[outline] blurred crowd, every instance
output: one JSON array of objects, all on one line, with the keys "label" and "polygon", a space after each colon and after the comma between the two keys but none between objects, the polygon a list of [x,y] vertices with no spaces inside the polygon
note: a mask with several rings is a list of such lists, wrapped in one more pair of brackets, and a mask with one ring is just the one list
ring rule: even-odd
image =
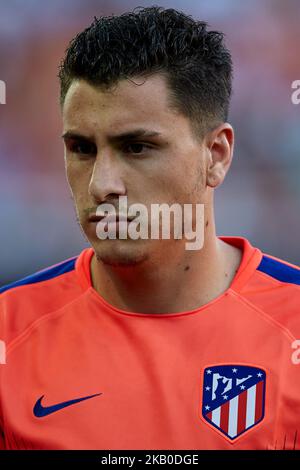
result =
[{"label": "blurred crowd", "polygon": [[70,193],[65,178],[64,170],[61,119],[58,101],[59,89],[57,76],[59,63],[69,42],[77,32],[85,28],[95,16],[116,14],[130,10],[138,5],[147,6],[154,4],[176,8],[208,22],[212,29],[218,29],[226,33],[226,42],[232,53],[234,65],[234,92],[229,120],[236,130],[234,158],[230,172],[215,195],[217,230],[218,235],[238,235],[247,237],[252,243],[268,253],[300,265],[299,235],[300,231],[300,106],[291,102],[292,82],[300,78],[300,2],[296,0],[252,0],[248,3],[237,0],[177,0],[160,2],[119,0],[54,0],[50,2],[11,0],[0,0],[0,79],[5,81],[7,89],[6,105],[0,105],[0,209],[1,213],[0,236],[0,286],[79,253],[87,244],[77,224]]}]

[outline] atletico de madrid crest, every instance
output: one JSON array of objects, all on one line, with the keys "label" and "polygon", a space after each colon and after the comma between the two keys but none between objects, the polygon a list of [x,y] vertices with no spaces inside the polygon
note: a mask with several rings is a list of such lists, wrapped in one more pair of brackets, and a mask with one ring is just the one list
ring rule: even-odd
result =
[{"label": "atletico de madrid crest", "polygon": [[220,431],[230,439],[233,440],[249,429],[257,425],[264,418],[266,375],[265,371],[257,367],[236,365],[220,365],[216,366],[208,367],[204,370],[203,385],[202,415],[205,420]]}]

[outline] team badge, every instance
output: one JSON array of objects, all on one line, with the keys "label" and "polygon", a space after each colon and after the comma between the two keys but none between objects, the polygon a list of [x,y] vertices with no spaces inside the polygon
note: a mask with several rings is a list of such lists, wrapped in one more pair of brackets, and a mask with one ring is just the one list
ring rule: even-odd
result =
[{"label": "team badge", "polygon": [[249,429],[258,424],[264,417],[266,374],[264,370],[256,367],[236,365],[219,365],[217,366],[208,367],[204,370],[203,385],[202,412],[203,418],[211,425],[215,427],[229,438],[233,440]]}]

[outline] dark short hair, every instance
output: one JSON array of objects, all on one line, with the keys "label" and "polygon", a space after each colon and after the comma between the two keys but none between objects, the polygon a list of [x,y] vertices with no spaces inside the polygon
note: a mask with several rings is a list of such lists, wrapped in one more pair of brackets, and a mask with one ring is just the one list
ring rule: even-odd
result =
[{"label": "dark short hair", "polygon": [[165,76],[170,98],[169,105],[190,119],[196,133],[200,135],[227,119],[231,92],[232,72],[231,56],[224,44],[224,34],[217,31],[208,31],[206,22],[196,20],[180,11],[167,9],[155,5],[147,8],[137,7],[132,11],[117,16],[95,17],[91,25],[81,32],[70,42],[59,68],[59,75],[61,89],[60,102],[62,106],[68,90],[73,80],[82,79],[93,85],[110,89],[121,79],[132,79],[136,77],[147,77],[154,73],[159,73]]}]

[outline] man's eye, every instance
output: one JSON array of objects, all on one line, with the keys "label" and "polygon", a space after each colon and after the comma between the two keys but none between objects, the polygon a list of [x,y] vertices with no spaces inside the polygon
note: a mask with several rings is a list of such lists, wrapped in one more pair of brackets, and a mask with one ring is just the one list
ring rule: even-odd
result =
[{"label": "man's eye", "polygon": [[126,152],[124,153],[139,154],[143,153],[143,150],[147,149],[151,148],[150,147],[142,143],[128,143],[130,144],[126,144],[123,149]]},{"label": "man's eye", "polygon": [[72,143],[69,148],[72,153],[75,153],[83,155],[95,154],[96,153],[96,149],[94,145],[87,143],[83,142],[79,143],[80,142],[76,143]]}]

